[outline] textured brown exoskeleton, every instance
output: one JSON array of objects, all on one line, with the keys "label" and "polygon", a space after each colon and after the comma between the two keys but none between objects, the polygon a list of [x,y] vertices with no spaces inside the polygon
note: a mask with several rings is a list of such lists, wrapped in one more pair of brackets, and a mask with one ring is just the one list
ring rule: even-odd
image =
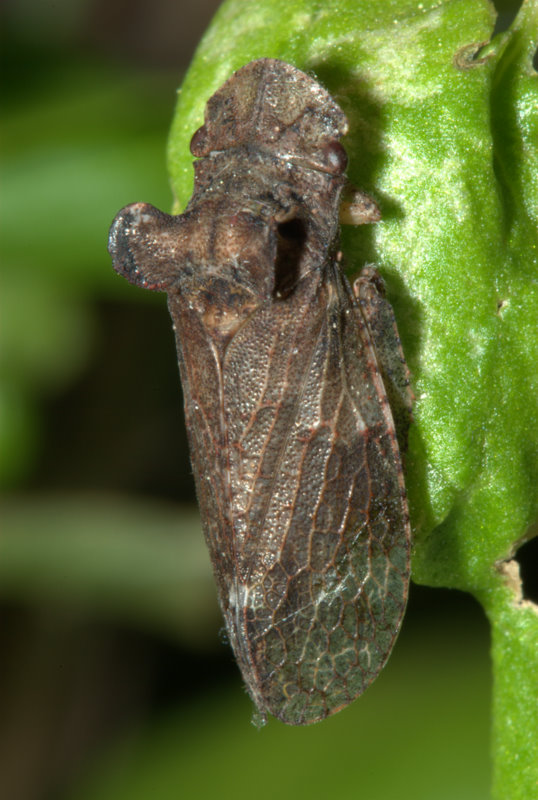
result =
[{"label": "textured brown exoskeleton", "polygon": [[[394,353],[395,368],[386,368],[376,359],[398,341],[391,310],[378,289],[381,278],[369,267],[351,289],[341,269],[338,241],[339,209],[347,159],[339,140],[347,131],[346,117],[327,92],[310,77],[280,60],[262,59],[244,66],[208,101],[204,125],[194,135],[190,149],[195,157],[195,189],[185,213],[172,217],[146,204],[130,204],[119,213],[111,227],[109,247],[116,270],[131,282],[148,289],[166,291],[176,335],[192,461],[202,519],[228,635],[249,692],[263,718],[267,712],[292,725],[316,722],[346,706],[368,686],[384,665],[397,635],[406,602],[409,573],[409,526],[401,463],[383,375],[409,407],[406,364]],[[354,206],[356,222],[376,220],[379,212],[364,199]]]}]

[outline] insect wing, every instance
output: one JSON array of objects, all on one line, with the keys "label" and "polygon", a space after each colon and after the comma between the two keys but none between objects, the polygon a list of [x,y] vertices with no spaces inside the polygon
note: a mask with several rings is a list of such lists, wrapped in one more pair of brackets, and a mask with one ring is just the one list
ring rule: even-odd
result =
[{"label": "insect wing", "polygon": [[291,725],[315,722],[347,705],[369,685],[387,660],[399,627],[407,596],[409,532],[401,470],[392,422],[365,325],[349,288],[334,265],[325,281],[306,279],[286,302],[261,309],[238,333],[227,351],[223,373],[233,515],[235,579],[223,608],[232,645],[252,697],[262,712],[267,711]]}]

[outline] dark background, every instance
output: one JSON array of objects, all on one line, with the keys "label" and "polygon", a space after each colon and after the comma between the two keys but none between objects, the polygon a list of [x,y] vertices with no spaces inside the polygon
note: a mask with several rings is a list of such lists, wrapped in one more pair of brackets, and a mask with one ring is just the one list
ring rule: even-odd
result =
[{"label": "dark background", "polygon": [[[11,0],[0,7],[3,106],[0,334],[0,477],[3,489],[0,547],[0,797],[12,800],[60,800],[64,798],[180,797],[201,796],[272,796],[273,791],[292,797],[325,792],[321,779],[307,784],[316,751],[333,753],[329,772],[358,769],[356,786],[365,786],[359,745],[345,751],[371,720],[373,742],[397,741],[413,776],[430,757],[421,751],[432,739],[442,762],[450,759],[473,800],[486,796],[488,773],[488,630],[481,610],[468,595],[413,586],[406,622],[392,660],[376,686],[350,710],[315,730],[290,733],[275,721],[259,734],[248,724],[251,711],[229,648],[219,633],[221,624],[196,512],[172,333],[164,298],[132,289],[113,274],[106,250],[107,229],[116,211],[130,201],[145,200],[168,211],[173,201],[166,176],[165,147],[178,85],[217,3],[129,0]],[[397,796],[438,798],[454,790],[434,768],[423,786],[402,778]],[[527,593],[536,595],[536,544],[531,542],[520,551]],[[244,783],[251,767],[253,777],[265,775],[256,791]],[[471,766],[464,768],[466,748]]]}]

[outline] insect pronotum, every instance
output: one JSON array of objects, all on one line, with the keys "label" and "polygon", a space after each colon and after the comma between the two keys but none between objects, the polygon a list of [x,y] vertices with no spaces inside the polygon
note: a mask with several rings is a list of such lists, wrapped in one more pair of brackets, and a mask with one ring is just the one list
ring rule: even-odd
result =
[{"label": "insect pronotum", "polygon": [[[173,217],[145,204],[131,204],[119,212],[110,230],[109,248],[116,271],[140,287],[166,292],[175,330],[191,456],[202,519],[229,639],[249,692],[263,719],[267,712],[292,725],[316,722],[346,706],[372,682],[387,660],[402,620],[408,589],[410,532],[397,435],[386,392],[398,402],[409,420],[410,389],[392,313],[376,271],[367,266],[352,289],[342,271],[338,240],[339,211],[347,158],[340,140],[349,127],[342,111],[323,87],[293,66],[273,59],[260,59],[239,69],[207,102],[204,125],[192,137],[195,175],[194,193],[184,213]],[[353,223],[378,219],[377,207],[364,196],[345,208]]]}]

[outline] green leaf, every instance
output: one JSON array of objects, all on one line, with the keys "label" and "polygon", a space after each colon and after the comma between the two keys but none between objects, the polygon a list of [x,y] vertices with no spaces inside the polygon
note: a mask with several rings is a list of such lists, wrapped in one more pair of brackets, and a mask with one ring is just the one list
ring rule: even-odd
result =
[{"label": "green leaf", "polygon": [[[241,0],[223,3],[199,48],[182,89],[168,147],[170,170],[179,208],[188,200],[193,183],[188,141],[202,121],[205,102],[233,71],[256,57],[277,57],[315,74],[329,89],[349,117],[349,178],[378,199],[384,219],[370,230],[346,231],[342,243],[350,269],[357,270],[367,259],[375,262],[386,279],[412,375],[416,401],[405,472],[415,539],[413,578],[420,583],[470,590],[480,599],[494,625],[494,667],[510,660],[511,679],[495,683],[505,700],[496,695],[496,750],[499,760],[496,789],[499,797],[532,797],[538,780],[538,713],[532,722],[524,708],[536,709],[538,620],[535,608],[519,604],[517,579],[510,582],[496,564],[510,558],[537,518],[538,504],[538,225],[538,77],[531,64],[538,40],[538,1],[526,0],[510,30],[495,37],[487,47],[495,21],[494,7],[485,0],[447,0],[443,2],[333,0],[322,3],[264,0],[246,8]],[[505,626],[525,632],[517,649]],[[517,775],[518,789],[504,791],[508,774]],[[512,735],[517,719],[526,728],[524,737]]]},{"label": "green leaf", "polygon": [[[283,58],[320,76],[349,116],[350,179],[379,197],[384,220],[373,230],[345,233],[347,261],[359,268],[366,249],[385,273],[397,313],[417,397],[407,475],[415,528],[420,543],[416,551],[415,580],[470,589],[481,586],[493,560],[504,556],[537,514],[536,439],[528,436],[538,429],[536,337],[534,333],[536,248],[537,149],[535,99],[538,91],[529,48],[526,81],[517,79],[522,69],[510,51],[524,37],[511,32],[496,39],[485,56],[472,60],[492,31],[494,17],[491,5],[483,0],[421,3],[411,2],[359,3],[355,1],[312,4],[300,2],[260,2],[249,15],[241,2],[224,3],[205,37],[183,86],[170,139],[169,158],[174,190],[182,206],[192,190],[192,160],[187,146],[191,135],[202,122],[205,101],[235,68],[260,55]],[[524,142],[511,93],[516,92],[528,127]],[[508,107],[513,118],[507,126]]]}]

